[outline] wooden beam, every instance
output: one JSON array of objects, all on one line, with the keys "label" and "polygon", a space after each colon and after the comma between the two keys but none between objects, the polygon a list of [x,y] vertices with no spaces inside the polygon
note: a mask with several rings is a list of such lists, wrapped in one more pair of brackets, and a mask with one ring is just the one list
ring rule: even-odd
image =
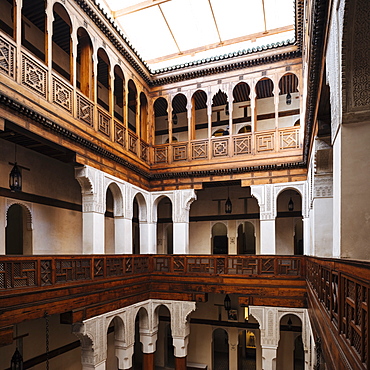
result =
[{"label": "wooden beam", "polygon": [[247,41],[253,40],[258,38],[277,34],[285,32],[294,30],[294,25],[285,26],[273,29],[248,35],[242,36],[236,38],[225,40],[221,42],[214,43],[206,45],[196,48],[185,50],[180,53],[175,53],[160,57],[149,60],[146,60],[146,63],[153,64],[169,60],[188,55],[193,55],[205,51],[225,46]]},{"label": "wooden beam", "polygon": [[141,10],[144,10],[153,6],[156,6],[167,2],[172,0],[147,0],[131,6],[123,8],[120,9],[112,12],[115,19]]}]

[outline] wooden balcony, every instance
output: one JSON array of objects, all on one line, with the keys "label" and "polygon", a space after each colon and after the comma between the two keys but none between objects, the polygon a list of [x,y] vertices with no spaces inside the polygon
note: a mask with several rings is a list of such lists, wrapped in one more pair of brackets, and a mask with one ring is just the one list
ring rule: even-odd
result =
[{"label": "wooden balcony", "polygon": [[207,293],[238,294],[240,305],[258,305],[308,308],[314,332],[321,341],[325,359],[329,368],[342,369],[369,369],[369,315],[370,263],[366,262],[326,259],[302,256],[178,255],[77,255],[72,256],[1,256],[0,261],[0,344],[10,344],[13,339],[13,325],[20,322],[41,318],[46,314],[60,314],[64,322],[73,323],[151,298],[156,299],[191,300],[199,302],[207,301]]}]

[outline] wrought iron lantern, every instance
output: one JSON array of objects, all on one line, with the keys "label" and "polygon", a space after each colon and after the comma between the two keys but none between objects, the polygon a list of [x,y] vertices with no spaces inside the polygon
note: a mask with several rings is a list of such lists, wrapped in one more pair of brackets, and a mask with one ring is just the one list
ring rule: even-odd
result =
[{"label": "wrought iron lantern", "polygon": [[291,105],[292,101],[292,98],[290,92],[288,92],[288,94],[286,96],[286,103],[287,105]]},{"label": "wrought iron lantern", "polygon": [[11,365],[10,369],[13,370],[23,370],[23,358],[21,354],[18,349],[17,347],[11,359]]},{"label": "wrought iron lantern", "polygon": [[231,300],[228,294],[225,296],[224,303],[224,307],[226,311],[229,311],[231,308]]},{"label": "wrought iron lantern", "polygon": [[10,189],[12,192],[21,191],[22,189],[22,177],[20,169],[17,164],[17,162],[15,162],[13,167],[9,175],[9,185]]},{"label": "wrought iron lantern", "polygon": [[294,209],[294,203],[291,197],[290,198],[290,199],[288,203],[288,209],[289,211],[293,211]]},{"label": "wrought iron lantern", "polygon": [[229,187],[228,190],[228,197],[225,203],[225,213],[230,214],[232,213],[232,203],[229,197]]}]

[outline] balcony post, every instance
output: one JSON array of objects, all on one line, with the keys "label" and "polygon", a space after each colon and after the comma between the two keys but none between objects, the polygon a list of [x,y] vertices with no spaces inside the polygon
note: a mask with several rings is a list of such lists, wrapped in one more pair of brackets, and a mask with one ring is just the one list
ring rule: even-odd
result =
[{"label": "balcony post", "polygon": [[189,218],[190,206],[195,199],[196,201],[196,195],[194,190],[190,189],[191,190],[178,190],[174,191],[173,214],[172,213],[173,225],[173,238],[174,242],[173,253],[176,254],[189,254]]},{"label": "balcony post", "polygon": [[103,192],[103,173],[91,167],[86,166],[75,169],[75,176],[78,182],[80,183],[82,191],[82,205],[83,213],[82,217],[83,231],[82,249],[84,254],[100,254],[104,253],[104,227],[105,223],[104,216],[105,208]]},{"label": "balcony post", "polygon": [[260,209],[260,254],[276,254],[275,229],[274,199],[273,190],[273,184],[267,184],[265,185],[251,185],[251,194],[257,199]]}]

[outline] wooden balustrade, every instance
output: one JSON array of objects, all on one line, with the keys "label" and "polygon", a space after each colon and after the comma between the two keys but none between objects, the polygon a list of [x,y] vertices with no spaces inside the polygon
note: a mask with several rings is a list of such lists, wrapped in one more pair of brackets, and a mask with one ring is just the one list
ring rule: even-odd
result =
[{"label": "wooden balustrade", "polygon": [[368,369],[370,365],[369,358],[369,300],[370,278],[370,263],[366,262],[323,259],[307,257],[307,278],[309,297],[311,305],[317,314],[313,316],[317,331],[321,334],[324,340],[338,344],[338,346],[331,345],[332,349],[326,356],[336,367],[338,362],[342,362],[342,353],[345,352],[346,362],[343,367],[350,366],[350,368]]}]

